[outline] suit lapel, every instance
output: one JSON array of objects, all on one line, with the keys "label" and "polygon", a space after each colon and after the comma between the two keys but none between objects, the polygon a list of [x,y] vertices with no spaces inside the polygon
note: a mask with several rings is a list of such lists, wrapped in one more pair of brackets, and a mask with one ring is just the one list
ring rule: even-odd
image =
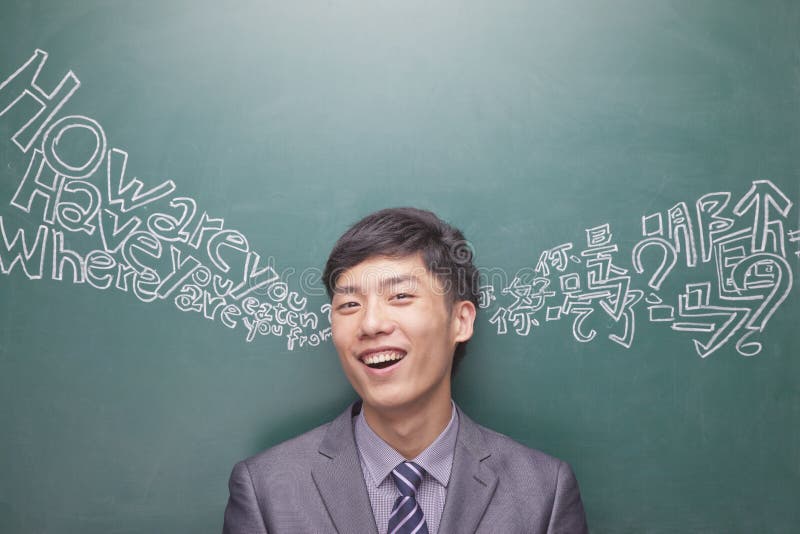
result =
[{"label": "suit lapel", "polygon": [[497,475],[482,462],[491,455],[477,425],[458,408],[459,422],[459,430],[454,454],[453,465],[439,531],[443,533],[474,533],[495,491],[497,484]]},{"label": "suit lapel", "polygon": [[312,466],[312,476],[322,499],[337,531],[343,534],[347,534],[356,532],[377,534],[377,529],[363,476],[354,436],[352,422],[353,406],[331,423],[320,445],[318,457]]}]

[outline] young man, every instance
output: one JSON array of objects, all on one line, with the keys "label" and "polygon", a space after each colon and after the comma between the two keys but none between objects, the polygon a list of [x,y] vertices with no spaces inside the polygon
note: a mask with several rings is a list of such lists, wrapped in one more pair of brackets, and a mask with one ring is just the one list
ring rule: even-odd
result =
[{"label": "young man", "polygon": [[478,282],[471,253],[462,234],[430,212],[409,208],[381,210],[360,220],[337,241],[325,267],[324,281],[332,302],[332,336],[344,373],[361,399],[332,422],[236,464],[229,482],[230,493],[223,530],[227,534],[242,533],[441,534],[586,533],[587,526],[577,483],[568,464],[520,444],[471,421],[451,400],[451,377],[472,334],[477,305]]}]

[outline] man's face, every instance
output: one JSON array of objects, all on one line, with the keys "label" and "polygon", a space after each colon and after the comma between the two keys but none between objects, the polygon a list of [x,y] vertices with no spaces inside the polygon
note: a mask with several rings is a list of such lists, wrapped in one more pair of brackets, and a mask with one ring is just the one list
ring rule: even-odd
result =
[{"label": "man's face", "polygon": [[450,378],[453,355],[457,343],[471,338],[475,309],[471,302],[461,300],[449,306],[449,298],[439,280],[428,272],[420,255],[414,255],[399,259],[379,256],[368,259],[344,272],[337,278],[331,313],[332,335],[344,372],[368,409],[386,413],[406,408],[423,407],[430,403],[450,399]]}]

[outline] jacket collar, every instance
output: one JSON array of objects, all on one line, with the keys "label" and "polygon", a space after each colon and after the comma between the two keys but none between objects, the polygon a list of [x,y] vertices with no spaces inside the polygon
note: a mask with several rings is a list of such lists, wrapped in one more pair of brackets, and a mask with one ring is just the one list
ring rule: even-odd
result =
[{"label": "jacket collar", "polygon": [[439,531],[443,533],[474,533],[496,489],[498,479],[495,473],[484,461],[492,455],[487,446],[480,427],[468,417],[457,407],[459,418],[459,428],[451,476]]},{"label": "jacket collar", "polygon": [[[328,512],[338,532],[343,533],[355,532],[377,534],[377,528],[364,481],[354,435],[353,416],[360,412],[361,402],[356,402],[330,424],[320,444],[318,456],[312,466],[312,476]],[[497,483],[497,475],[483,462],[492,455],[487,447],[479,426],[470,419],[457,407],[459,419],[459,428],[448,490],[439,530],[443,533],[456,532],[474,533],[494,493]]]},{"label": "jacket collar", "polygon": [[319,450],[320,454],[312,465],[312,476],[322,499],[337,531],[344,534],[353,533],[378,534],[377,528],[366,488],[355,442],[352,418],[360,411],[361,403],[357,402],[331,422],[320,444]]}]

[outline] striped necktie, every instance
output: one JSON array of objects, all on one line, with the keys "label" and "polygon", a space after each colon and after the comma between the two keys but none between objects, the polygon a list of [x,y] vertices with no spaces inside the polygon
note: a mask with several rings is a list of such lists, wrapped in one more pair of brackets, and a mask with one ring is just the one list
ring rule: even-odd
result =
[{"label": "striped necktie", "polygon": [[401,494],[395,502],[389,519],[388,534],[428,534],[428,530],[423,513],[416,500],[416,494],[422,481],[424,470],[418,465],[412,462],[402,462],[391,473],[397,487]]}]

